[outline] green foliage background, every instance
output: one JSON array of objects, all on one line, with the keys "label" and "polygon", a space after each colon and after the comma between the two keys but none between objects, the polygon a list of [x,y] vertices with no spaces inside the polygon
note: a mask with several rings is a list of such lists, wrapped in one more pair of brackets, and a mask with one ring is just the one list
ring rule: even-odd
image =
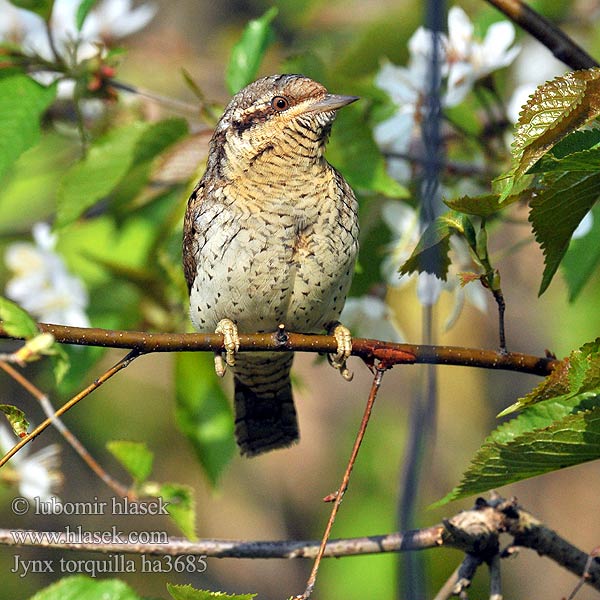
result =
[{"label": "green foliage background", "polygon": [[[132,529],[164,529],[173,535],[251,539],[319,537],[329,508],[319,500],[337,487],[367,395],[369,375],[356,360],[356,382],[345,384],[311,356],[297,356],[297,392],[303,442],[292,449],[247,462],[234,455],[228,389],[215,380],[209,355],[146,356],[80,405],[64,419],[106,466],[143,486],[150,475],[158,481],[179,481],[185,486],[161,490],[195,502],[196,524],[189,521],[190,510],[173,523],[135,519],[117,523]],[[27,238],[33,222],[55,218],[60,232],[58,250],[91,291],[90,314],[94,327],[189,331],[180,257],[181,220],[189,190],[186,180],[165,188],[153,185],[158,161],[202,123],[153,105],[111,106],[103,122],[96,123],[87,157],[82,161],[74,125],[45,127],[41,138],[35,125],[55,97],[55,87],[43,88],[9,69],[0,75],[0,115],[12,115],[0,121],[0,254],[13,240]],[[185,68],[210,102],[206,114],[218,114],[230,95],[257,75],[278,71],[300,71],[323,82],[330,90],[361,95],[365,100],[339,113],[327,155],[359,192],[363,233],[360,263],[352,294],[361,295],[381,281],[380,264],[390,235],[378,218],[385,198],[406,198],[410,192],[389,177],[371,136],[371,125],[392,109],[384,95],[371,84],[383,56],[402,64],[407,58],[406,42],[422,19],[422,3],[300,1],[223,3],[220,9],[196,2],[165,3],[153,25],[133,39],[119,66],[119,78],[176,98],[197,102],[180,71]],[[482,465],[490,486],[507,482],[505,469],[495,481],[488,462],[496,460],[503,433],[509,430],[520,472],[525,451],[550,439],[557,458],[524,473],[537,474],[569,463],[555,444],[561,433],[550,428],[541,436],[512,440],[521,423],[549,428],[557,419],[568,424],[568,435],[561,440],[574,456],[590,449],[582,438],[598,431],[597,409],[584,404],[598,393],[593,385],[568,399],[577,410],[567,411],[554,398],[528,408],[514,425],[501,425],[476,453],[497,422],[494,416],[536,385],[536,378],[504,373],[478,373],[445,368],[440,369],[440,404],[437,441],[429,451],[423,507],[449,493],[474,455],[471,475]],[[599,329],[597,260],[600,219],[597,209],[593,236],[572,243],[549,288],[578,215],[558,229],[561,238],[542,253],[534,245],[501,261],[510,348],[539,355],[546,346],[562,357],[595,337]],[[419,385],[419,367],[404,367],[386,375],[378,405],[333,537],[377,534],[396,530],[395,511],[410,402]],[[302,589],[310,564],[288,561],[209,561],[207,572],[190,576],[123,574],[137,595],[114,582],[124,597],[167,597],[164,583],[174,582],[230,592],[258,592],[261,598],[280,598]],[[600,530],[590,520],[600,482],[596,463],[500,489],[503,494],[517,493],[523,504],[584,549],[596,545]],[[567,151],[559,144],[515,173],[544,173],[557,196],[578,185],[581,212],[596,199],[596,133],[585,132],[573,137]],[[395,598],[397,565],[394,555],[326,561],[320,573],[318,597]],[[555,567],[531,569],[536,557],[523,556],[505,569],[508,595],[567,595],[572,581]],[[120,354],[96,349],[65,348],[72,366],[51,398],[56,405],[90,381]],[[440,334],[440,344],[496,347],[495,317],[466,309],[456,329]],[[77,501],[109,494],[66,447],[64,500]],[[412,288],[389,292],[388,300],[410,341],[420,341],[420,310]],[[451,552],[437,551],[428,557],[426,575],[431,591],[440,586],[459,560]],[[7,598],[26,598],[56,576],[5,576]],[[16,517],[6,510],[1,515],[13,527],[59,530],[74,520],[36,515]],[[499,16],[482,2],[461,3],[482,31]],[[2,401],[23,405],[27,414],[40,421],[38,408],[5,380]],[[472,502],[464,501],[443,508],[421,509],[418,524],[428,525]],[[573,3],[532,2],[547,17],[558,19],[568,15]],[[600,54],[600,35],[575,22],[572,34],[584,36],[590,53]],[[538,211],[531,216],[537,236],[556,224]],[[38,385],[53,391],[54,381],[41,367],[32,366]],[[436,243],[458,230],[457,220],[433,232]],[[81,523],[89,529],[106,529],[106,520],[82,516]],[[483,207],[477,197],[477,211],[495,210],[503,199],[495,195]],[[0,555],[0,568],[8,574],[15,553]],[[473,199],[461,199],[452,207],[471,214]],[[149,447],[118,445],[105,446],[110,439],[144,443]],[[243,55],[254,48],[267,51],[262,62]],[[596,370],[597,348],[587,347],[587,354]],[[515,232],[502,233],[504,243],[519,239]],[[7,506],[15,490],[0,490]],[[509,170],[508,156],[495,175]],[[249,18],[258,21],[241,35]],[[52,430],[43,442],[60,439]],[[539,281],[548,292],[538,299]],[[458,116],[469,125],[468,109]],[[9,276],[0,263],[0,281]],[[152,109],[152,121],[140,118]]]}]

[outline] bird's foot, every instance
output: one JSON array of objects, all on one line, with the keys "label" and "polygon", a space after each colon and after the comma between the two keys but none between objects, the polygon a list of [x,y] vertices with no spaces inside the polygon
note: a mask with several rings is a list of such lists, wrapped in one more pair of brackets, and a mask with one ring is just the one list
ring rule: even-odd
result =
[{"label": "bird's foot", "polygon": [[214,333],[223,334],[225,351],[224,353],[219,352],[215,354],[215,372],[219,377],[223,377],[226,371],[227,366],[233,367],[235,364],[235,354],[239,349],[239,336],[236,324],[231,319],[223,318],[217,325]]},{"label": "bird's foot", "polygon": [[339,370],[343,378],[348,381],[352,381],[353,373],[347,367],[346,362],[351,354],[352,348],[352,342],[350,330],[340,323],[335,323],[328,328],[328,333],[336,338],[337,344],[337,352],[334,354],[328,354],[327,357],[330,365]]}]

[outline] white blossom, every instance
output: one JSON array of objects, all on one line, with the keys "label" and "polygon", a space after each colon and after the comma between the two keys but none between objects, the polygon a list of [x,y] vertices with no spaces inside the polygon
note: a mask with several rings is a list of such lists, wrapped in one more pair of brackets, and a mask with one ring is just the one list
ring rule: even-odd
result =
[{"label": "white blossom", "polygon": [[494,71],[509,65],[514,61],[520,51],[520,46],[511,47],[515,38],[515,29],[511,22],[503,21],[492,24],[488,29],[484,38],[481,42],[474,37],[474,26],[464,11],[458,7],[452,7],[448,14],[448,36],[446,50],[446,56],[448,63],[448,83],[445,101],[448,106],[455,106],[463,100],[477,80],[485,77]]},{"label": "white blossom", "polygon": [[[130,0],[100,0],[92,9],[85,20],[81,32],[77,29],[76,16],[81,0],[55,0],[50,19],[50,28],[56,50],[67,63],[78,63],[96,56],[105,56],[107,47],[116,39],[125,37],[145,27],[156,14],[156,6],[152,4],[143,4],[133,8]],[[55,57],[49,41],[46,26],[41,17],[29,11],[17,8],[6,0],[0,0],[0,41],[7,41],[22,45],[25,52],[36,54],[48,61],[53,61]],[[37,71],[31,75],[42,84],[48,85],[58,78],[58,74],[50,71]],[[72,97],[74,86],[72,81],[59,79],[58,96],[64,98]]]},{"label": "white blossom", "polygon": [[[517,46],[511,47],[515,36],[515,29],[510,22],[499,22],[491,26],[482,42],[475,39],[473,25],[462,9],[455,7],[449,11],[448,20],[449,35],[439,34],[439,49],[440,73],[446,89],[441,102],[445,106],[454,106],[462,101],[477,80],[513,62],[520,50]],[[389,155],[409,155],[411,144],[420,137],[425,98],[428,91],[430,66],[435,36],[433,32],[422,27],[413,34],[408,43],[409,59],[407,67],[393,65],[390,61],[383,62],[375,78],[375,85],[388,93],[396,109],[393,115],[374,127],[373,132],[375,140],[382,151]],[[410,176],[409,162],[398,157],[390,156],[388,160],[388,172],[399,181],[406,181]]]},{"label": "white blossom", "polygon": [[33,316],[44,322],[89,328],[90,323],[85,311],[88,304],[88,296],[83,282],[69,272],[63,260],[55,251],[56,237],[51,233],[50,228],[46,223],[37,223],[33,228],[34,243],[26,242],[15,242],[7,247],[5,255],[6,266],[13,272],[13,276],[6,284],[6,296],[15,301]]},{"label": "white blossom", "polygon": [[343,310],[340,319],[356,336],[388,341],[399,343],[404,341],[404,336],[395,322],[390,307],[381,299],[372,295],[367,295],[360,297],[352,297],[347,299]]},{"label": "white blossom", "polygon": [[[391,117],[376,125],[373,130],[374,139],[384,153],[390,154],[407,155],[412,141],[420,136],[421,109],[425,92],[427,78],[426,61],[414,60],[408,68],[396,66],[386,60],[375,77],[375,85],[381,89],[387,92],[396,107],[396,111]],[[391,175],[401,182],[410,177],[408,162],[398,157],[389,157],[388,162],[388,169]]]},{"label": "white blossom", "polygon": [[575,230],[572,235],[572,239],[579,239],[584,237],[588,235],[592,229],[594,224],[594,219],[593,215],[591,211],[589,211],[580,222],[578,226]]},{"label": "white blossom", "polygon": [[[38,499],[42,502],[46,502],[53,498],[55,502],[61,502],[55,495],[63,480],[62,474],[59,469],[60,465],[60,445],[52,444],[32,454],[28,454],[29,448],[25,447],[15,454],[7,465],[7,472],[2,471],[6,480],[18,482],[19,494],[31,500]],[[3,454],[9,451],[17,442],[16,438],[7,427],[0,425],[0,449]]]}]

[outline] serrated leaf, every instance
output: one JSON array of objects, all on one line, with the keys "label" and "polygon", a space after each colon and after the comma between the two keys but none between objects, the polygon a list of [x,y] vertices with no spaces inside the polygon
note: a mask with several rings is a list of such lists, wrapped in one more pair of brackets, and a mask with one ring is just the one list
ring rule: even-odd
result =
[{"label": "serrated leaf", "polygon": [[191,487],[183,485],[171,483],[165,483],[160,485],[159,491],[157,496],[163,499],[168,504],[166,508],[170,516],[188,540],[196,540],[196,504],[194,494]]},{"label": "serrated leaf", "polygon": [[116,579],[96,579],[83,575],[73,575],[75,576],[66,577],[51,585],[41,590],[31,597],[30,600],[142,600],[144,599],[136,594],[128,585],[121,581]]},{"label": "serrated leaf", "polygon": [[529,219],[533,226],[534,234],[544,253],[545,267],[539,292],[540,295],[546,290],[567,250],[573,233],[581,221],[597,200],[600,195],[600,173],[587,174],[575,173],[566,173],[561,175],[547,178],[545,187],[539,191],[537,197],[529,203],[531,208]]},{"label": "serrated leaf", "polygon": [[8,0],[16,7],[24,9],[39,15],[45,20],[48,21],[52,13],[54,2],[54,0]]},{"label": "serrated leaf", "polygon": [[385,160],[373,139],[370,127],[364,117],[361,106],[348,106],[339,111],[331,140],[328,146],[327,155],[328,160],[339,170],[343,173],[348,182],[354,189],[377,193],[394,198],[406,198],[409,194],[408,190],[389,175],[386,170]]},{"label": "serrated leaf", "polygon": [[26,150],[37,143],[40,133],[40,118],[56,96],[56,86],[44,87],[25,75],[17,74],[0,78],[0,130],[2,134],[0,138],[0,177],[4,174],[10,165]]},{"label": "serrated leaf", "polygon": [[513,155],[518,161],[516,176],[524,174],[542,155],[564,137],[598,115],[600,111],[600,69],[570,72],[538,87],[521,112],[512,148]]},{"label": "serrated leaf", "polygon": [[81,31],[84,23],[90,11],[94,6],[98,0],[82,0],[77,9],[76,16],[76,22],[77,30]]},{"label": "serrated leaf", "polygon": [[148,449],[145,443],[129,441],[122,441],[111,441],[107,442],[106,447],[125,468],[136,482],[137,486],[145,481],[151,473],[153,464],[154,456],[152,452]]},{"label": "serrated leaf", "polygon": [[229,62],[226,69],[226,82],[229,92],[233,95],[255,79],[266,50],[274,39],[274,34],[270,24],[278,13],[277,7],[271,7],[262,17],[249,21],[244,30],[240,39],[233,48]]},{"label": "serrated leaf", "polygon": [[30,424],[24,412],[20,409],[13,405],[4,404],[0,404],[0,412],[4,413],[14,433],[21,438],[27,434]]},{"label": "serrated leaf", "polygon": [[0,296],[0,319],[2,327],[8,334],[14,337],[28,339],[36,336],[39,332],[36,322],[25,311],[12,301]]},{"label": "serrated leaf", "polygon": [[214,372],[214,362],[211,357],[205,353],[194,353],[179,353],[175,358],[176,396],[177,400],[176,414],[178,426],[191,443],[202,466],[211,483],[214,485],[235,453],[235,443],[233,437],[233,418],[231,408]]},{"label": "serrated leaf", "polygon": [[502,202],[499,194],[486,194],[479,196],[464,196],[457,198],[443,201],[449,208],[464,213],[484,217],[488,217],[504,209],[509,205],[518,201],[523,197],[519,194],[514,194],[510,196]]},{"label": "serrated leaf", "polygon": [[[510,440],[505,443],[495,443],[487,440],[476,454],[469,468],[463,476],[461,483],[435,505],[439,506],[445,503],[546,473],[600,458],[600,407],[596,406],[588,410],[582,410],[573,414],[568,414],[561,418],[555,418],[543,428],[537,427],[520,434],[514,434]],[[543,405],[538,405],[529,409],[514,421],[526,421],[530,413]],[[553,400],[547,401],[556,404]]]},{"label": "serrated leaf", "polygon": [[584,345],[559,364],[549,376],[529,394],[501,413],[501,416],[522,408],[523,412],[517,417],[501,425],[490,434],[476,454],[458,486],[436,504],[440,505],[450,501],[565,467],[600,458],[600,338]]},{"label": "serrated leaf", "polygon": [[594,148],[600,144],[600,127],[593,129],[579,130],[571,133],[557,143],[548,153],[558,160],[571,154]]},{"label": "serrated leaf", "polygon": [[577,297],[589,279],[600,263],[600,207],[597,203],[592,210],[593,224],[591,230],[583,237],[571,240],[567,251],[561,263],[562,270],[569,292],[569,301],[573,302]]},{"label": "serrated leaf", "polygon": [[206,590],[195,589],[190,585],[176,585],[167,583],[167,590],[174,600],[252,600],[257,594],[236,594],[232,595],[221,592],[213,592]]},{"label": "serrated leaf", "polygon": [[560,362],[546,378],[528,394],[501,412],[498,416],[505,416],[533,404],[553,398],[563,401],[570,401],[574,398],[584,399],[589,396],[600,395],[600,337],[594,341],[586,344],[571,353],[569,357]]},{"label": "serrated leaf", "polygon": [[547,154],[530,169],[527,173],[558,172],[576,171],[591,172],[598,172],[600,165],[600,148],[594,148],[573,153],[563,158],[558,158],[550,153]]},{"label": "serrated leaf", "polygon": [[502,201],[511,193],[514,183],[528,171],[545,153],[566,136],[600,114],[600,68],[568,73],[538,87],[521,111],[512,148],[513,164],[509,173],[501,179],[503,183]]}]

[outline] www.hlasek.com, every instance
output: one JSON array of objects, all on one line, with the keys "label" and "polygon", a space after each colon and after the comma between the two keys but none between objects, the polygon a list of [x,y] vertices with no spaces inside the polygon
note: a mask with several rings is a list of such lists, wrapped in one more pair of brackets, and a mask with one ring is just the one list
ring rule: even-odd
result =
[{"label": "www.hlasek.com", "polygon": [[44,546],[62,544],[112,544],[116,545],[133,544],[169,544],[169,539],[166,531],[132,531],[125,533],[114,526],[105,531],[92,531],[86,530],[80,525],[72,527],[67,525],[63,531],[40,531],[19,529],[9,531],[16,545],[40,545]]},{"label": "www.hlasek.com", "polygon": [[33,573],[87,574],[92,577],[105,574],[130,573],[140,572],[145,573],[204,573],[207,569],[207,555],[152,556],[142,555],[134,557],[127,557],[122,554],[108,554],[104,559],[46,559],[28,560],[17,554],[14,559],[10,572],[17,574],[21,578]]}]

